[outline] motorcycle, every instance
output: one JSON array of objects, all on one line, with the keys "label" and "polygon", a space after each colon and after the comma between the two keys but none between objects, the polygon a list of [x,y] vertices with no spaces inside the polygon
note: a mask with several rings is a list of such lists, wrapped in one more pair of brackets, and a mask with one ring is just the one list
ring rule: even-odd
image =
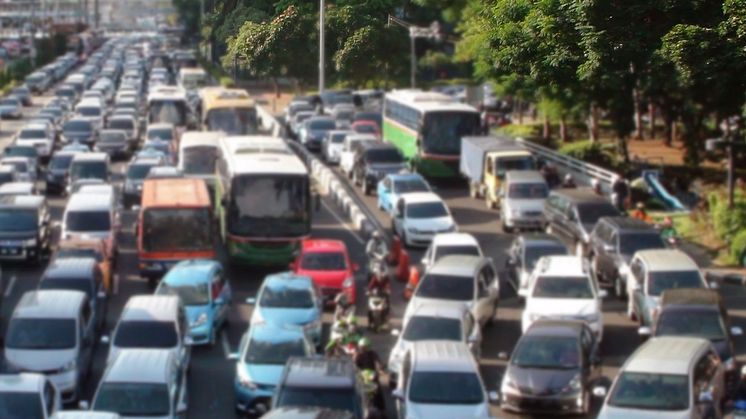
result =
[{"label": "motorcycle", "polygon": [[380,288],[375,288],[368,292],[368,327],[375,332],[380,331],[383,326],[388,322],[388,295]]}]

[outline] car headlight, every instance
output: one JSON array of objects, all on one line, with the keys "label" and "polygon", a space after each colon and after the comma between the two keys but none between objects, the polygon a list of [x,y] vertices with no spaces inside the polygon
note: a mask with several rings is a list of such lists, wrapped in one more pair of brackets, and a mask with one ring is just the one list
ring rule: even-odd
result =
[{"label": "car headlight", "polygon": [[418,234],[421,232],[418,229],[414,228],[409,228],[407,229],[409,233],[414,234]]},{"label": "car headlight", "polygon": [[734,359],[735,358],[731,357],[727,359],[723,362],[726,371],[732,371],[736,368],[736,364]]},{"label": "car headlight", "polygon": [[241,387],[251,390],[257,390],[257,385],[253,382],[252,382],[250,377],[243,366],[243,365],[240,361],[236,366],[236,374],[237,380]]},{"label": "car headlight", "polygon": [[580,391],[582,386],[580,373],[578,374],[562,389],[562,393],[574,393]]},{"label": "car headlight", "polygon": [[62,367],[60,370],[62,372],[68,372],[76,369],[77,367],[77,365],[76,360],[73,359]]},{"label": "car headlight", "polygon": [[584,320],[589,323],[595,323],[599,321],[600,320],[600,316],[599,313],[593,313],[584,316]]},{"label": "car headlight", "polygon": [[23,246],[32,247],[37,245],[37,240],[36,238],[32,238],[21,242]]},{"label": "car headlight", "polygon": [[190,327],[198,327],[203,325],[207,323],[208,318],[206,313],[201,313],[195,321],[190,324]]},{"label": "car headlight", "polygon": [[342,286],[344,288],[349,288],[354,286],[354,277],[348,277],[343,281]]},{"label": "car headlight", "polygon": [[503,379],[501,386],[501,393],[505,394],[506,393],[511,393],[516,394],[520,393],[518,386],[513,380],[509,374],[506,374]]}]

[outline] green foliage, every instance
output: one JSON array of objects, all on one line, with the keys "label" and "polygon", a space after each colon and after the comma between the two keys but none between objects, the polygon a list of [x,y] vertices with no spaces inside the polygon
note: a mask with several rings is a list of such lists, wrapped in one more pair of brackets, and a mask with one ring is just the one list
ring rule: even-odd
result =
[{"label": "green foliage", "polygon": [[500,127],[496,132],[512,137],[521,137],[525,138],[538,136],[541,134],[542,126],[541,124],[537,124],[529,125],[511,124]]},{"label": "green foliage", "polygon": [[720,192],[713,192],[708,195],[709,210],[711,217],[714,229],[719,238],[728,243],[732,243],[736,235],[746,230],[746,196],[739,192],[735,196],[733,209],[728,206],[727,196]]},{"label": "green foliage", "polygon": [[607,167],[612,166],[613,160],[610,155],[611,150],[611,146],[607,144],[594,143],[587,141],[578,141],[566,144],[559,147],[558,152],[583,161],[594,164]]},{"label": "green foliage", "polygon": [[736,234],[731,243],[730,248],[730,253],[731,259],[735,260],[741,266],[746,266],[746,229]]}]

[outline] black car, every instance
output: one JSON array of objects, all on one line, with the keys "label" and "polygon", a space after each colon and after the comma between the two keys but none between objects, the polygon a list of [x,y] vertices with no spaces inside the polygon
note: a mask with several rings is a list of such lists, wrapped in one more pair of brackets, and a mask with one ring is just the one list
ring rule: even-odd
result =
[{"label": "black car", "polygon": [[28,195],[26,196],[8,196],[0,197],[0,261],[25,261],[40,262],[43,255],[48,254],[50,249],[51,236],[50,215],[45,197],[36,195]]},{"label": "black car", "polygon": [[355,154],[352,173],[353,182],[357,185],[362,186],[363,194],[368,195],[375,190],[379,181],[389,174],[398,173],[406,169],[406,164],[399,150],[393,145],[382,143],[366,143]]},{"label": "black car", "polygon": [[596,278],[602,286],[613,286],[615,293],[619,298],[623,298],[626,293],[626,286],[624,282],[629,271],[629,263],[636,252],[642,250],[667,248],[658,231],[654,226],[641,220],[622,216],[600,218],[592,231],[588,247],[588,252]]},{"label": "black car", "polygon": [[54,193],[58,194],[64,192],[66,189],[69,169],[75,154],[80,153],[75,151],[57,151],[52,156],[47,167],[46,180],[46,189],[48,193]]},{"label": "black car", "polygon": [[528,291],[528,280],[538,260],[543,256],[568,255],[568,249],[557,237],[546,234],[522,234],[514,239],[509,249],[506,261],[506,269],[508,272],[508,278],[518,294],[521,295]]},{"label": "black car", "polygon": [[666,290],[661,297],[661,307],[651,327],[640,327],[639,334],[644,337],[649,336],[677,336],[698,337],[710,340],[717,351],[726,369],[726,380],[729,388],[733,388],[737,382],[739,370],[736,363],[734,337],[743,335],[741,327],[733,327],[721,296],[717,291],[708,289],[690,289],[682,288]]},{"label": "black car", "polygon": [[517,343],[508,363],[500,388],[501,405],[504,410],[554,415],[564,413],[589,414],[592,384],[601,374],[599,344],[591,330],[585,322],[573,320],[538,320],[521,337]]}]

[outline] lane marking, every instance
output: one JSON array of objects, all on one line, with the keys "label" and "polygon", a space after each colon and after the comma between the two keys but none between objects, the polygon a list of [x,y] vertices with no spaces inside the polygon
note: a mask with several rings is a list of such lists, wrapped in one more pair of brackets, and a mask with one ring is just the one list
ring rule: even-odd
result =
[{"label": "lane marking", "polygon": [[17,280],[17,276],[15,274],[11,276],[9,283],[4,292],[4,296],[5,298],[9,297],[12,293],[15,284]]},{"label": "lane marking", "polygon": [[365,246],[366,242],[364,241],[350,224],[342,219],[327,203],[322,200],[321,202],[323,207],[326,208],[335,219],[348,230],[358,243]]},{"label": "lane marking", "polygon": [[224,354],[225,358],[228,360],[230,359],[231,351],[230,345],[227,338],[227,333],[224,331],[220,333],[221,338],[221,344]]}]

